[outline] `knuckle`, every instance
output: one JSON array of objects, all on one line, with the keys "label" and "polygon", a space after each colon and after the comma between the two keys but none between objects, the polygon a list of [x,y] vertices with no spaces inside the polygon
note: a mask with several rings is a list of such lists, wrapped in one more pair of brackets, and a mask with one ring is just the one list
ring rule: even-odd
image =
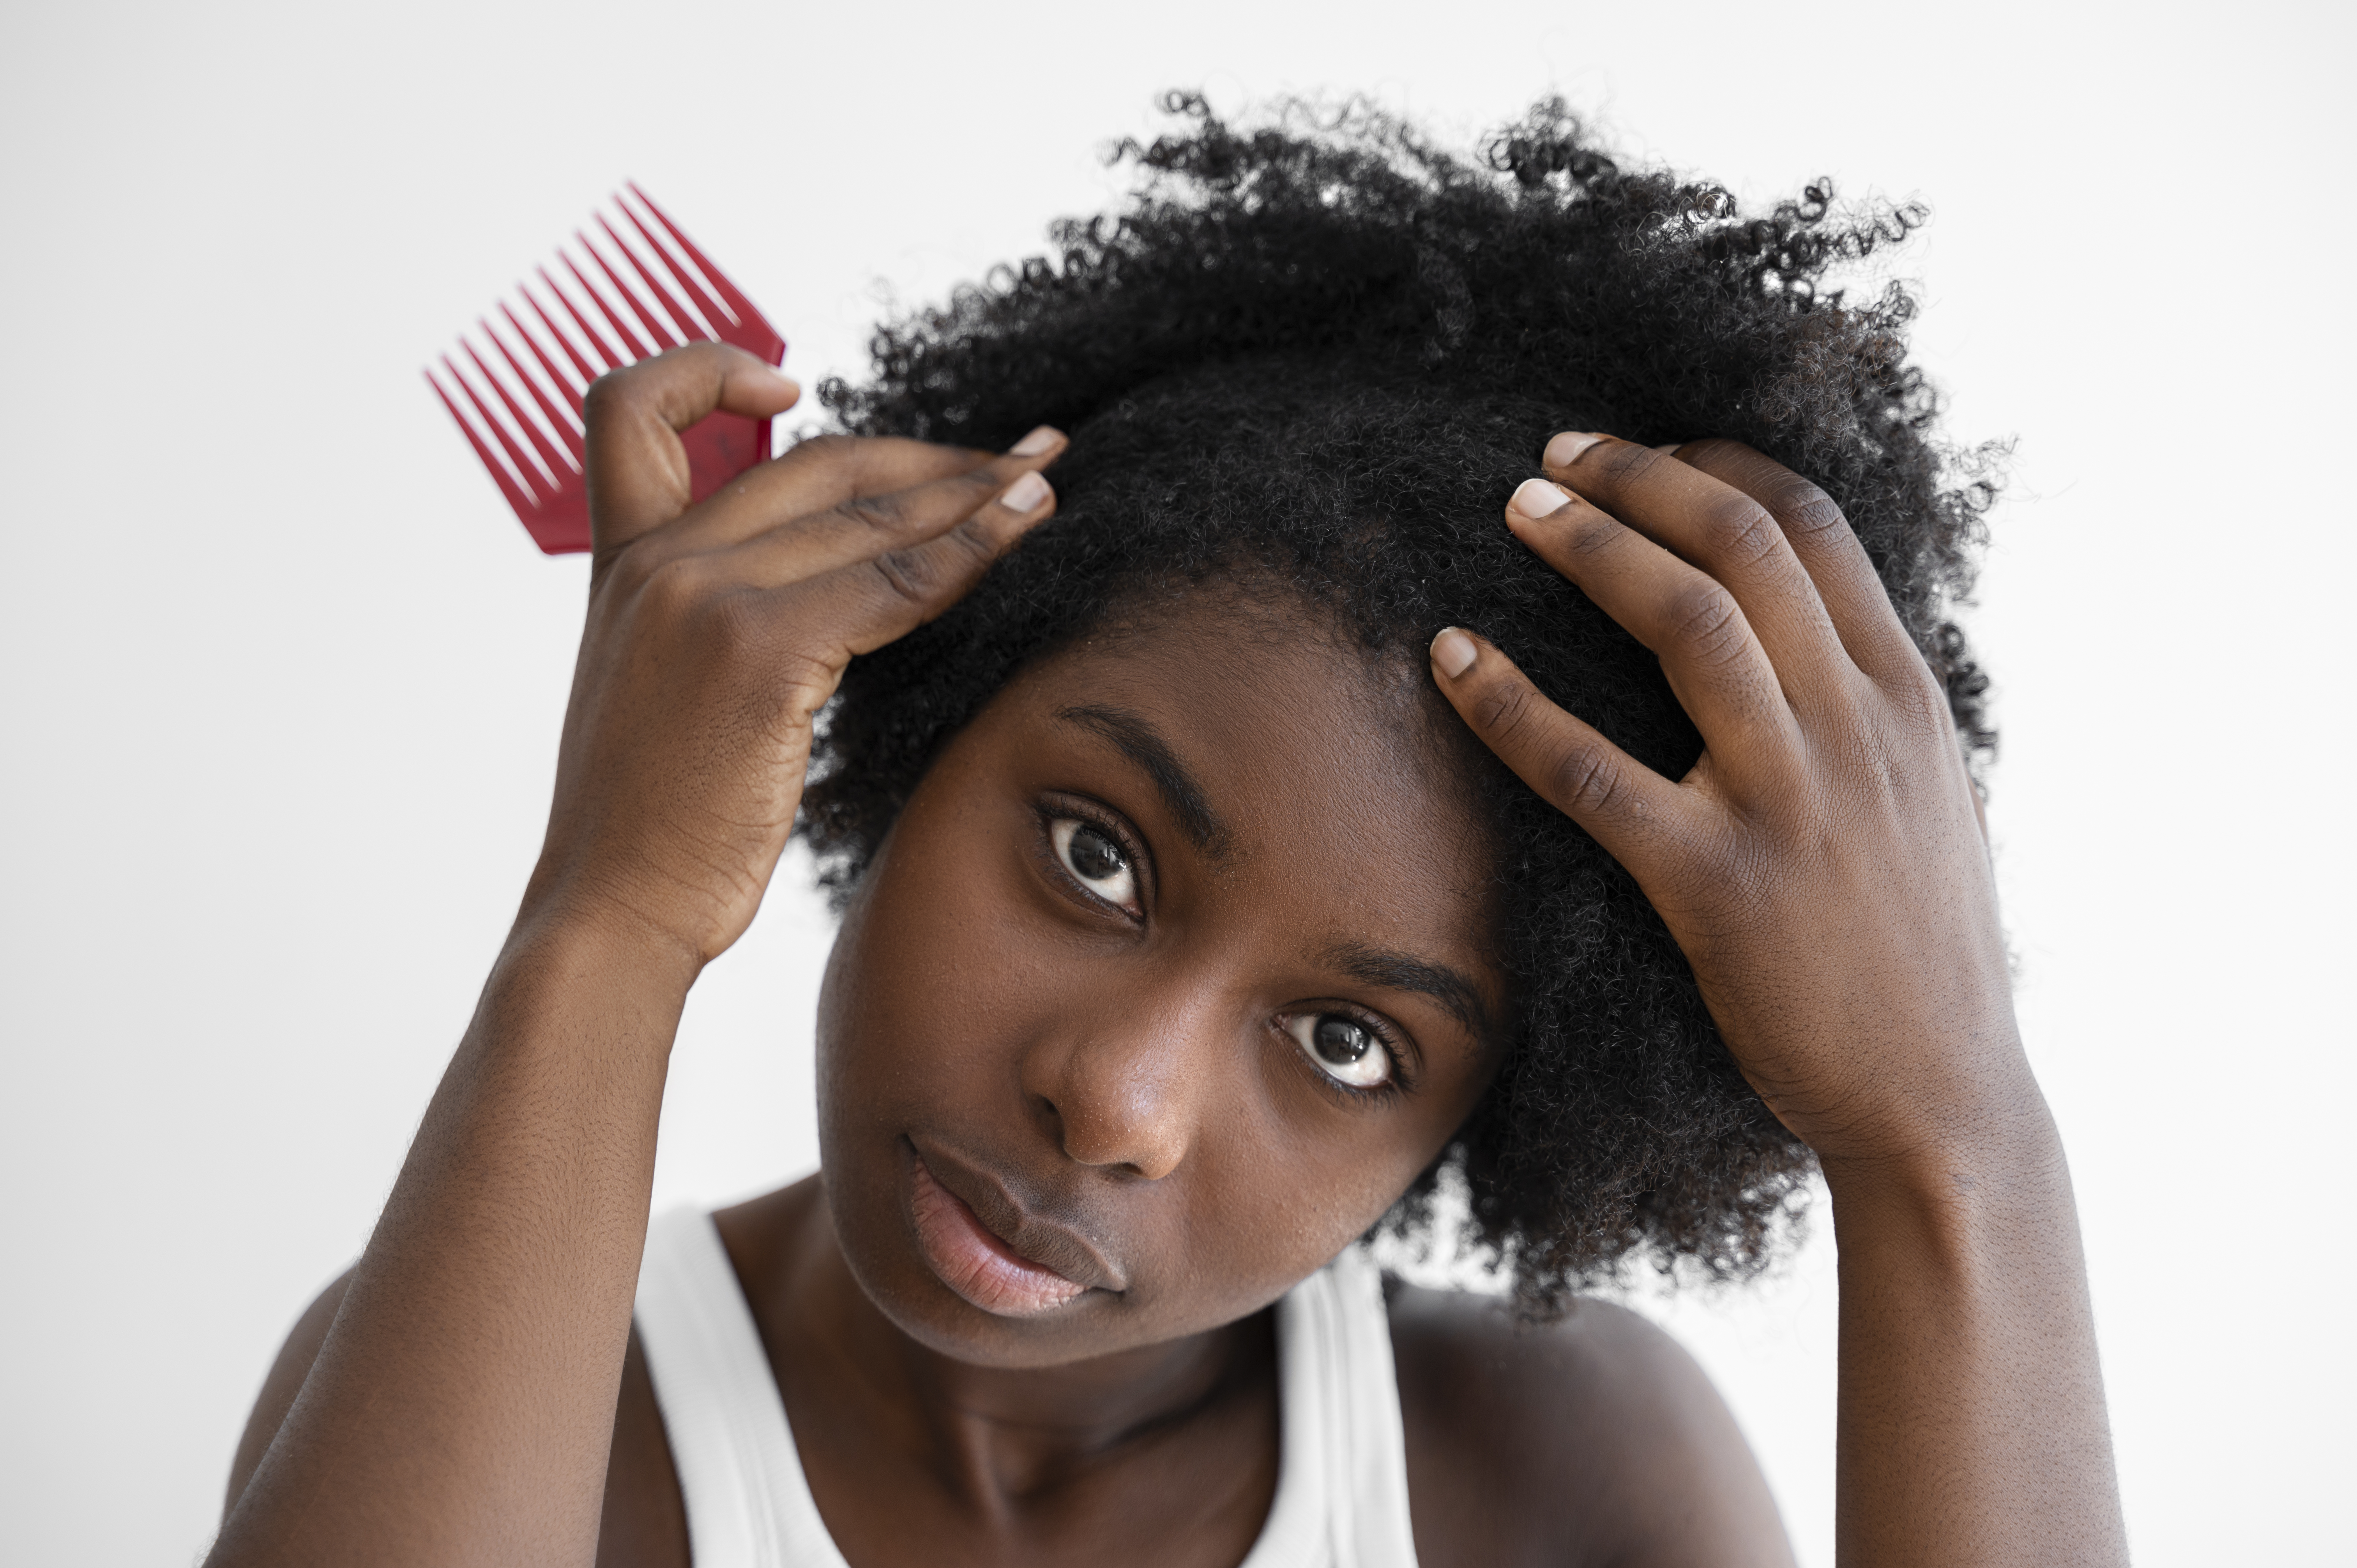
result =
[{"label": "knuckle", "polygon": [[807,437],[797,443],[793,449],[795,454],[807,456],[810,460],[827,462],[840,461],[850,456],[856,447],[856,438],[838,433],[825,433]]},{"label": "knuckle", "polygon": [[606,371],[592,381],[584,396],[584,423],[594,430],[600,423],[608,422],[626,410],[634,398],[634,370],[630,366]]},{"label": "knuckle", "polygon": [[1667,608],[1666,619],[1672,639],[1691,654],[1709,662],[1730,656],[1739,647],[1744,628],[1740,610],[1732,595],[1715,581],[1702,580],[1677,589]]},{"label": "knuckle", "polygon": [[674,617],[688,614],[706,596],[706,570],[694,556],[647,557],[635,568],[640,598],[659,616]]},{"label": "knuckle", "polygon": [[1577,815],[1603,812],[1612,807],[1622,792],[1622,778],[1610,750],[1573,725],[1549,726],[1545,721],[1554,710],[1527,679],[1514,675],[1498,680],[1476,696],[1467,715],[1475,731],[1557,809]]},{"label": "knuckle", "polygon": [[1769,510],[1747,496],[1737,493],[1710,502],[1705,520],[1706,532],[1715,556],[1734,565],[1749,567],[1773,558],[1783,544],[1781,531]]},{"label": "knuckle", "polygon": [[809,436],[796,443],[780,460],[801,468],[812,469],[823,476],[848,471],[856,461],[857,438],[831,433]]},{"label": "knuckle", "polygon": [[963,557],[965,566],[974,569],[985,567],[995,561],[1000,551],[1001,540],[997,530],[977,516],[963,522],[943,537],[943,543]]},{"label": "knuckle", "polygon": [[896,540],[906,532],[908,521],[907,510],[897,498],[890,496],[856,496],[840,504],[837,510],[840,515],[866,532]]},{"label": "knuckle", "polygon": [[1598,467],[1608,479],[1618,482],[1639,478],[1652,470],[1656,465],[1670,460],[1648,447],[1630,442],[1615,441],[1606,444],[1606,449],[1597,455],[1602,459]]},{"label": "knuckle", "polygon": [[1573,746],[1556,756],[1547,773],[1548,798],[1560,808],[1574,814],[1591,814],[1608,811],[1620,791],[1620,775],[1611,757],[1602,748],[1592,746]]},{"label": "knuckle", "polygon": [[923,550],[894,551],[875,558],[870,570],[890,594],[905,601],[920,605],[929,604],[943,586],[943,575],[936,559]]},{"label": "knuckle", "polygon": [[1576,514],[1563,532],[1561,545],[1567,555],[1583,560],[1598,557],[1628,537],[1628,530],[1615,520],[1592,508],[1575,508]]},{"label": "knuckle", "polygon": [[1503,746],[1512,743],[1530,725],[1534,690],[1523,680],[1510,677],[1499,681],[1483,690],[1475,700],[1473,716],[1476,726],[1493,746]]},{"label": "knuckle", "polygon": [[1806,538],[1846,527],[1846,517],[1831,497],[1815,484],[1788,473],[1770,491],[1770,508],[1783,520],[1788,534]]},{"label": "knuckle", "polygon": [[1887,699],[1905,725],[1922,733],[1953,734],[1955,725],[1954,712],[1943,682],[1920,655],[1902,661],[1898,671],[1882,684]]}]

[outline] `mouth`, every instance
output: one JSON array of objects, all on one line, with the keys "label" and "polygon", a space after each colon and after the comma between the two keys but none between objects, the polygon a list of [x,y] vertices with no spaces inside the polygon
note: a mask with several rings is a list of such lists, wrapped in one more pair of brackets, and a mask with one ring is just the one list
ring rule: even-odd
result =
[{"label": "mouth", "polygon": [[1027,1317],[1051,1312],[1096,1289],[1118,1290],[1119,1280],[1090,1244],[1064,1228],[1027,1215],[996,1183],[937,1151],[935,1157],[950,1179],[994,1216],[999,1226],[985,1225],[974,1203],[937,1177],[931,1165],[911,1144],[910,1208],[919,1248],[930,1268],[949,1288],[974,1306],[998,1316]]}]

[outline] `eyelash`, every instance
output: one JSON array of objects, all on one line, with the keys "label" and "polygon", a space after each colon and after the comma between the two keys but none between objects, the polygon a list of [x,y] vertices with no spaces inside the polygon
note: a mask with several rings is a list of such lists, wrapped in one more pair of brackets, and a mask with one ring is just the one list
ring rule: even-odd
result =
[{"label": "eyelash", "polygon": [[[1395,1027],[1377,1015],[1349,1004],[1327,1004],[1279,1015],[1275,1031],[1302,1070],[1346,1106],[1359,1108],[1389,1100],[1414,1090],[1407,1070],[1407,1056]],[[1345,1017],[1365,1029],[1390,1060],[1390,1074],[1382,1084],[1362,1088],[1343,1082],[1308,1060],[1284,1026],[1294,1018],[1327,1015]]]},{"label": "eyelash", "polygon": [[1058,820],[1078,821],[1098,830],[1118,844],[1135,875],[1141,911],[1150,907],[1153,880],[1151,863],[1136,835],[1112,811],[1081,797],[1062,797],[1041,801],[1037,809],[1039,833],[1037,849],[1041,860],[1066,886],[1098,909],[1108,909],[1126,920],[1141,921],[1144,917],[1112,904],[1080,880],[1066,865],[1054,843],[1053,828]]}]

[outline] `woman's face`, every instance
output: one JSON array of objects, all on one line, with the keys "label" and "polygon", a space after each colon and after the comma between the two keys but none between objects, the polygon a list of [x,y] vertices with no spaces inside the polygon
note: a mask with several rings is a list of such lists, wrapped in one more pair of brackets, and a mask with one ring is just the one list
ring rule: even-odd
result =
[{"label": "woman's face", "polygon": [[1014,1367],[1061,1363],[1202,1332],[1262,1308],[1367,1230],[1438,1154],[1489,1081],[1505,996],[1489,946],[1491,852],[1416,684],[1379,681],[1361,659],[1233,595],[1197,593],[1142,625],[1045,660],[1010,686],[949,745],[906,806],[850,910],[829,966],[819,1019],[820,1128],[826,1191],[845,1257],[872,1301],[919,1342],[968,1362]]}]

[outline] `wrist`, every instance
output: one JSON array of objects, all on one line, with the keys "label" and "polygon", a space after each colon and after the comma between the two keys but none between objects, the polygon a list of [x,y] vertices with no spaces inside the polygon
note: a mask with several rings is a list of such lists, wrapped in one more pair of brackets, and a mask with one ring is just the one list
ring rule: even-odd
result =
[{"label": "wrist", "polygon": [[1943,1119],[1939,1130],[1869,1150],[1819,1155],[1838,1230],[1864,1221],[1904,1219],[1908,1227],[1964,1239],[1992,1219],[2071,1204],[2067,1165],[2058,1128],[2041,1093],[2024,1070],[2024,1083],[2003,1095],[1987,1097],[1966,1116]]},{"label": "wrist", "polygon": [[1804,1056],[1799,1048],[1768,1052],[1765,1073],[1745,1069],[1779,1118],[1808,1144],[1831,1181],[1837,1170],[1892,1175],[1988,1158],[2032,1144],[2051,1122],[2007,997],[1978,1005],[1942,1007],[1936,1014],[1836,1020],[1810,1037],[1805,1056],[1815,1059],[1805,1074],[1787,1064]]},{"label": "wrist", "polygon": [[596,965],[601,970],[677,984],[683,993],[715,953],[687,937],[662,900],[640,882],[552,845],[544,854],[528,883],[504,951],[543,953],[551,961]]},{"label": "wrist", "polygon": [[631,1017],[662,1033],[665,1050],[687,994],[701,972],[703,957],[665,931],[622,910],[588,907],[578,901],[543,900],[528,906],[512,927],[495,964],[489,990],[565,1011],[587,1010],[617,1022]]}]

